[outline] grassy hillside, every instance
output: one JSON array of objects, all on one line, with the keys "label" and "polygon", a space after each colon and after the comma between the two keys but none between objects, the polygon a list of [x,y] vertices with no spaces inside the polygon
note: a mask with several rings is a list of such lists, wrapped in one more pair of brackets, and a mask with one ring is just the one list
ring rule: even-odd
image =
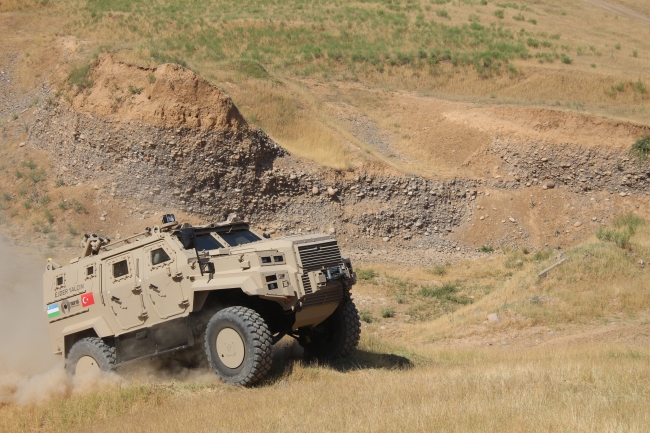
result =
[{"label": "grassy hillside", "polygon": [[[510,103],[564,108],[645,122],[650,121],[647,62],[650,54],[646,23],[579,0],[544,0],[505,2],[480,0],[439,0],[291,1],[247,0],[236,2],[199,0],[113,1],[104,0],[24,1],[4,1],[0,7],[16,24],[39,21],[43,24],[11,37],[23,46],[24,80],[35,83],[49,64],[53,49],[61,51],[61,38],[74,38],[61,55],[68,59],[71,66],[87,64],[91,57],[103,51],[114,51],[119,58],[142,65],[174,61],[187,66],[226,88],[246,115],[292,152],[337,168],[351,168],[364,159],[362,143],[352,137],[335,113],[321,110],[324,102],[304,88],[305,82],[355,82],[368,87],[389,90],[411,90],[429,95],[489,103]],[[627,0],[623,4],[644,14],[643,1]]]}]

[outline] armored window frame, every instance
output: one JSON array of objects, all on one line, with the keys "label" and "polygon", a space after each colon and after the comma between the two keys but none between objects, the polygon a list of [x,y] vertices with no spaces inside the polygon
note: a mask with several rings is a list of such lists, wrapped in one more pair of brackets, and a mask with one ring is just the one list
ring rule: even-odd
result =
[{"label": "armored window frame", "polygon": [[[152,249],[149,251],[149,255],[152,267],[153,266],[157,266],[173,260],[171,258],[165,249],[161,246],[157,247],[159,248]],[[165,254],[159,257],[160,261],[156,262],[156,255],[160,253]]]},{"label": "armored window frame", "polygon": [[[132,265],[130,256],[120,256],[109,262],[111,276],[114,282],[124,280],[130,278],[132,274]],[[127,266],[127,273],[116,277],[115,274],[115,265],[126,260]]]},{"label": "armored window frame", "polygon": [[[84,275],[86,280],[88,279],[95,278],[97,274],[97,268],[95,263],[91,263],[93,264],[86,265],[85,268],[85,275]],[[90,273],[88,272],[91,271]]]},{"label": "armored window frame", "polygon": [[[173,251],[165,242],[160,242],[145,248],[144,253],[146,257],[147,263],[150,269],[153,270],[168,266],[175,262],[175,256]],[[170,260],[166,260],[157,264],[153,264],[152,252],[158,249],[162,249],[166,253]]]},{"label": "armored window frame", "polygon": [[[55,276],[54,283],[55,281],[55,288],[57,289],[65,287],[65,274],[62,274]],[[60,283],[59,281],[60,279]]]}]

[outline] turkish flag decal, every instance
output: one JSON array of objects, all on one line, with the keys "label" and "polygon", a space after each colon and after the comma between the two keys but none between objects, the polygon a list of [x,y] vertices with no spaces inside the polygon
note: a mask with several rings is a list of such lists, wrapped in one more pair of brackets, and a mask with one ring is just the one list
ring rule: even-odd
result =
[{"label": "turkish flag decal", "polygon": [[86,307],[94,304],[94,297],[92,292],[81,295],[81,301],[82,307]]}]

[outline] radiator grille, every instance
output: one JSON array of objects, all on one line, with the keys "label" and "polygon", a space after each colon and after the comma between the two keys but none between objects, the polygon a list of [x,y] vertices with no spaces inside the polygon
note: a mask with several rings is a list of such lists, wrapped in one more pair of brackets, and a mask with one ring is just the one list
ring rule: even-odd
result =
[{"label": "radiator grille", "polygon": [[308,276],[308,272],[326,268],[334,267],[342,265],[342,261],[340,251],[336,241],[298,247],[303,273],[301,277],[305,293],[309,294],[313,292]]},{"label": "radiator grille", "polygon": [[340,302],[344,297],[345,292],[343,286],[342,285],[333,287],[320,290],[315,293],[305,296],[303,303],[303,307],[308,307],[322,305],[335,302]]}]

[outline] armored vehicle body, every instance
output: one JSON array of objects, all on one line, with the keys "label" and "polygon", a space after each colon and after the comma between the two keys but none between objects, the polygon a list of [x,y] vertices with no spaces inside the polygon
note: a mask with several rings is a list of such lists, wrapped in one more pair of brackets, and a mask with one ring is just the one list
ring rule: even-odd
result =
[{"label": "armored vehicle body", "polygon": [[335,237],[320,234],[300,235],[269,239],[251,230],[247,224],[234,217],[225,222],[199,226],[177,223],[173,215],[164,215],[162,224],[130,237],[113,242],[93,234],[84,236],[81,256],[73,259],[65,267],[49,260],[44,275],[44,307],[54,353],[64,355],[67,372],[77,374],[92,369],[109,371],[130,362],[183,350],[201,355],[225,382],[248,385],[262,379],[271,367],[271,347],[286,335],[296,338],[308,356],[325,359],[347,356],[358,345],[360,326],[358,312],[350,296],[350,290],[357,280],[349,259],[342,257]]}]

